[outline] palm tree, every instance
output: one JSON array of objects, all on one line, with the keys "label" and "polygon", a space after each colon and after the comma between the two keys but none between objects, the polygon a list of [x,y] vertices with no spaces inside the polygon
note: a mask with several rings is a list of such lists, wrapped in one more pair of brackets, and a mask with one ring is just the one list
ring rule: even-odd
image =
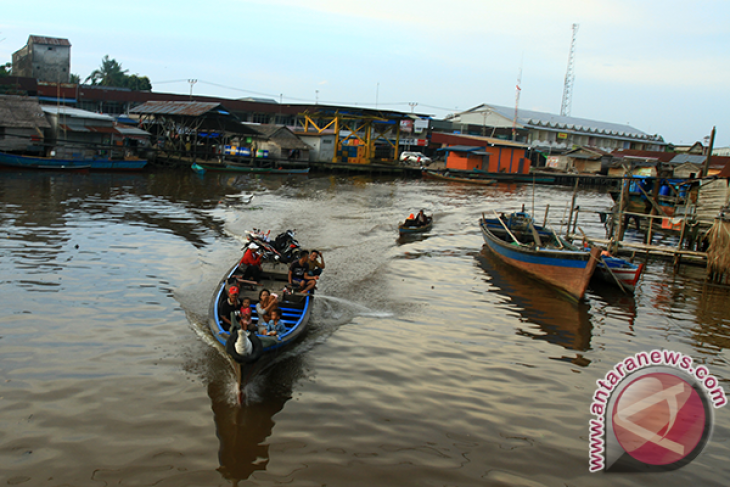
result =
[{"label": "palm tree", "polygon": [[122,70],[122,66],[114,59],[110,59],[108,54],[102,60],[100,68],[95,70],[86,78],[85,82],[91,81],[92,85],[119,87],[125,87],[126,73],[129,70]]}]

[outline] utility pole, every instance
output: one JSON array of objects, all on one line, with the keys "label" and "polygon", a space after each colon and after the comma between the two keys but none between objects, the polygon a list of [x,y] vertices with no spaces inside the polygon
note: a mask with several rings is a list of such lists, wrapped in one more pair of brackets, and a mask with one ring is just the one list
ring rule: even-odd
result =
[{"label": "utility pole", "polygon": [[573,85],[575,76],[574,71],[574,63],[576,39],[579,24],[575,23],[571,25],[573,31],[569,54],[568,65],[565,78],[560,116],[570,116],[571,112],[572,96]]},{"label": "utility pole", "polygon": [[196,79],[188,79],[188,81],[190,84],[190,96],[189,100],[192,101],[193,87],[193,85],[197,83],[198,80]]},{"label": "utility pole", "polygon": [[516,95],[515,110],[512,128],[512,140],[515,141],[516,139],[516,129],[518,114],[519,101],[521,90],[521,84],[522,68],[520,68],[516,88]]}]

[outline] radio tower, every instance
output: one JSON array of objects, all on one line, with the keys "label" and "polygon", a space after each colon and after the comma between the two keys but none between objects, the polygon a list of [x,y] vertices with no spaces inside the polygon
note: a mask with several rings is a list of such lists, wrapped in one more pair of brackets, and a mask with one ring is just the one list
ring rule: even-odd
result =
[{"label": "radio tower", "polygon": [[567,71],[565,77],[564,88],[561,107],[561,116],[570,116],[571,111],[572,93],[573,84],[575,76],[574,71],[574,63],[576,36],[579,25],[575,22],[572,26],[572,37],[569,55]]},{"label": "radio tower", "polygon": [[520,93],[521,93],[521,86],[522,67],[520,69],[516,86],[516,93],[515,110],[512,128],[512,140],[515,141],[516,139],[516,129],[518,114]]}]

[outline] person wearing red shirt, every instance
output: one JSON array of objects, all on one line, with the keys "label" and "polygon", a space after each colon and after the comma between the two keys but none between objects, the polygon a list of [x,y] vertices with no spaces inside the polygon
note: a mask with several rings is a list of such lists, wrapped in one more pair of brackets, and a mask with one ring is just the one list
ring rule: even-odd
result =
[{"label": "person wearing red shirt", "polygon": [[260,282],[262,272],[261,263],[261,256],[259,253],[259,246],[252,242],[248,247],[241,260],[239,266],[245,265],[246,267],[242,277],[243,280],[250,280]]}]

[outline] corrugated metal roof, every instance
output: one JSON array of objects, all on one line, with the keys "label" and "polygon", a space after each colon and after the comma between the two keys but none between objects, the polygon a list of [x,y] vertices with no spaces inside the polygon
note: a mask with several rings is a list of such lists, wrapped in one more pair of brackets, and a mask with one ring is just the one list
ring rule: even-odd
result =
[{"label": "corrugated metal roof", "polygon": [[143,104],[133,108],[129,112],[134,113],[143,114],[168,115],[189,116],[194,117],[201,116],[215,109],[221,107],[220,103],[190,101],[192,102],[174,101],[148,101]]},{"label": "corrugated metal roof", "polygon": [[80,118],[91,119],[113,123],[113,118],[107,114],[96,113],[76,108],[62,106],[46,105],[42,105],[41,108],[45,113],[68,117],[75,118]]},{"label": "corrugated metal roof", "polygon": [[67,46],[71,46],[70,42],[64,38],[54,38],[50,37],[30,35],[29,38],[28,43],[43,45],[52,45]]},{"label": "corrugated metal roof", "polygon": [[[530,110],[518,109],[517,123],[526,127],[543,130],[554,131],[572,132],[590,135],[592,134],[622,138],[649,140],[663,142],[660,137],[648,134],[629,125],[606,122]],[[509,120],[514,120],[515,108],[493,105],[481,105],[463,113],[480,112],[490,110]]]},{"label": "corrugated metal roof", "polygon": [[670,164],[682,164],[688,162],[700,165],[704,164],[706,157],[702,155],[682,154],[677,154],[671,159]]}]

